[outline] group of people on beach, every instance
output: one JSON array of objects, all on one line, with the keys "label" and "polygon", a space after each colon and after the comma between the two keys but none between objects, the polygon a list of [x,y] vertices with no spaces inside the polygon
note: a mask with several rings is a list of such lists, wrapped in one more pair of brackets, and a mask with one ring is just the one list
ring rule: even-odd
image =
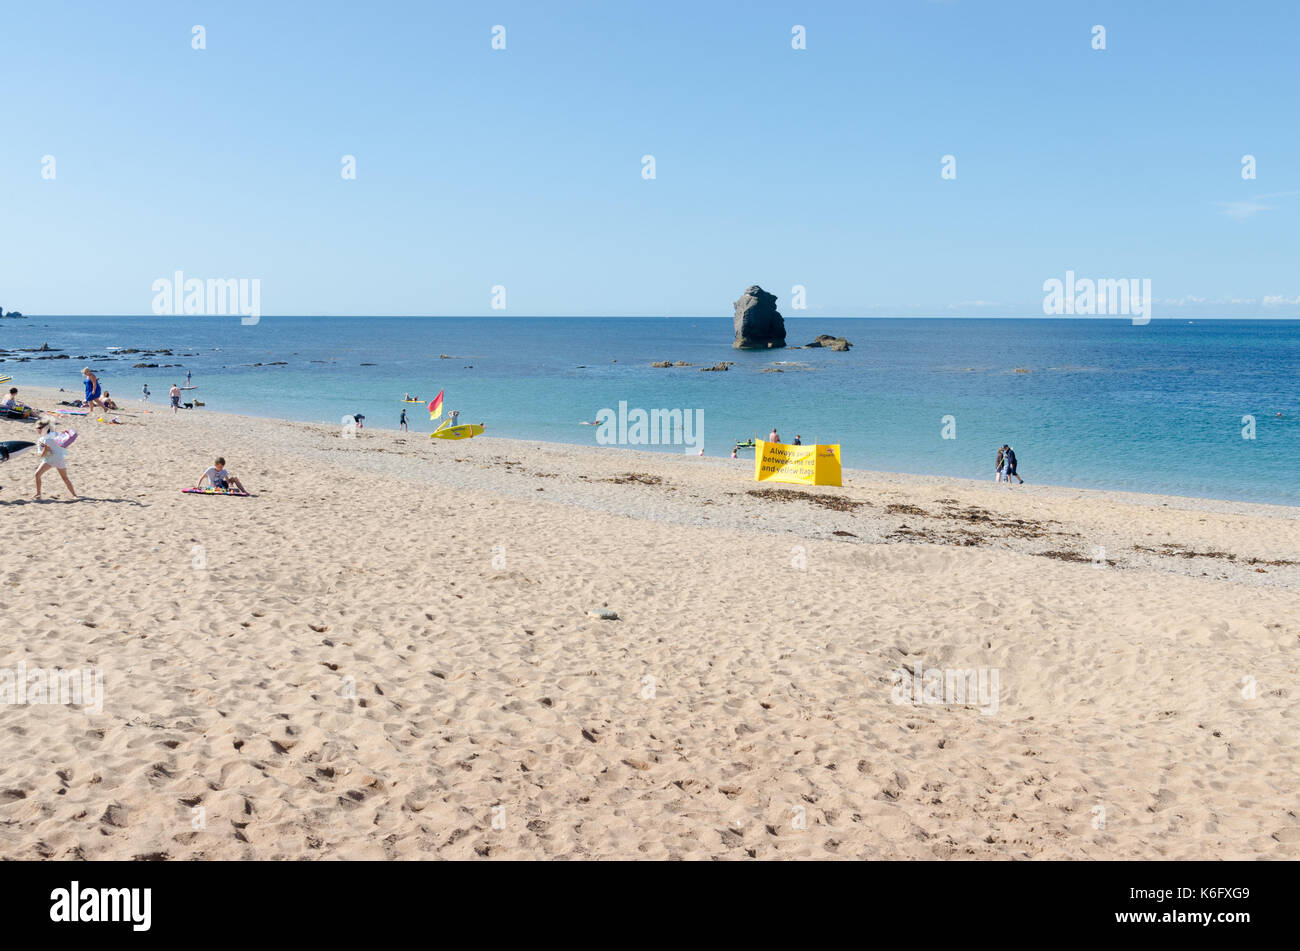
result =
[{"label": "group of people on beach", "polygon": [[[177,383],[173,383],[170,388],[168,393],[170,405],[173,411],[173,415],[178,414],[181,407],[182,390]],[[143,387],[142,391],[141,402],[148,402],[152,394],[147,383]],[[186,376],[187,387],[190,383],[192,376],[192,371],[187,371]]]},{"label": "group of people on beach", "polygon": [[1014,450],[1004,443],[998,450],[995,466],[995,483],[1005,482],[1010,486],[1012,477],[1017,479],[1019,484],[1023,484],[1024,480],[1017,474],[1017,460]]},{"label": "group of people on beach", "polygon": [[[770,443],[781,443],[782,441],[777,429],[774,425],[766,441]],[[742,443],[736,442],[733,446],[731,453],[731,458],[738,458],[738,450],[742,447]],[[797,434],[790,445],[801,446],[802,444],[801,435]],[[744,443],[744,448],[754,448],[753,442]],[[700,455],[703,455],[703,450],[701,449]]]},{"label": "group of people on beach", "polygon": [[[67,449],[77,437],[75,430],[55,431],[53,419],[43,418],[37,421],[35,445],[40,461],[34,476],[35,488],[34,499],[42,499],[42,478],[52,469],[57,472],[73,499],[79,498],[67,472]],[[242,482],[227,469],[225,458],[219,457],[202,473],[195,488],[202,488],[205,482],[215,490],[248,493]],[[117,409],[107,392],[102,392],[102,386],[96,374],[89,367],[82,370],[86,398],[79,404],[88,411],[96,405],[106,409]],[[10,387],[6,400],[0,401],[0,410],[31,409],[17,402],[18,388]],[[175,412],[179,407],[180,388],[174,383],[171,388],[172,407]],[[146,384],[143,399],[148,400],[149,392]]]}]

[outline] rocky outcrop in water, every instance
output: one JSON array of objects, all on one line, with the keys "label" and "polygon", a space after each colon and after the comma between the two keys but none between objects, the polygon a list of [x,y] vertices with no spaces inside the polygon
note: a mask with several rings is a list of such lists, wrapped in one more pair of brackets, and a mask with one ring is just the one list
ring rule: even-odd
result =
[{"label": "rocky outcrop in water", "polygon": [[753,285],[734,303],[734,324],[735,336],[733,347],[737,349],[758,349],[786,346],[786,332],[783,319],[776,307],[776,296],[764,290],[759,285]]},{"label": "rocky outcrop in water", "polygon": [[806,345],[806,348],[825,348],[837,351],[848,351],[851,347],[851,343],[842,337],[835,337],[831,335],[821,334],[814,340]]}]

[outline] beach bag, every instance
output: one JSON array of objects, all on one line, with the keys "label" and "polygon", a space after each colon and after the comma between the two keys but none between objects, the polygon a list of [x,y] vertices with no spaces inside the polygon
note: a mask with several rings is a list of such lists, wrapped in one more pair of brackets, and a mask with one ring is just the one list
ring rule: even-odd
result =
[{"label": "beach bag", "polygon": [[65,449],[71,445],[77,438],[78,434],[76,430],[67,430],[54,435],[53,440],[59,447]]}]

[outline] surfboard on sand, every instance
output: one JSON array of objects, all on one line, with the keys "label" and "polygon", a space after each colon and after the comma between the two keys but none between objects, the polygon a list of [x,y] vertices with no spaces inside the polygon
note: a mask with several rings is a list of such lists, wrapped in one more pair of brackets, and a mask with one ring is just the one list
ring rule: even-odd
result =
[{"label": "surfboard on sand", "polygon": [[474,437],[481,434],[486,430],[482,424],[465,424],[438,430],[430,434],[430,438],[435,438],[456,440]]},{"label": "surfboard on sand", "polygon": [[212,495],[242,497],[250,497],[249,493],[239,491],[231,489],[218,489],[210,487],[198,487],[184,488],[180,490],[182,493],[191,494]]},{"label": "surfboard on sand", "polygon": [[0,375],[0,384],[8,383],[12,380],[11,376]]},{"label": "surfboard on sand", "polygon": [[35,447],[35,443],[24,441],[4,441],[0,443],[0,462],[7,462],[13,456],[31,449]]}]

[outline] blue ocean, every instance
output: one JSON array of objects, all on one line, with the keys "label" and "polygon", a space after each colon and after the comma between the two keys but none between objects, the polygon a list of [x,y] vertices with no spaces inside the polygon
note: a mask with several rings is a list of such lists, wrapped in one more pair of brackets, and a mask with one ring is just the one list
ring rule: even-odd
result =
[{"label": "blue ocean", "polygon": [[[702,410],[705,455],[729,457],[733,442],[778,429],[783,439],[841,444],[846,467],[992,479],[996,449],[1009,442],[1027,482],[1300,505],[1300,321],[1151,321],[1064,319],[786,319],[790,345],[806,343],[821,333],[847,337],[853,350],[796,349],[733,351],[731,318],[512,318],[264,317],[254,326],[226,317],[63,317],[0,320],[0,375],[12,375],[16,385],[62,386],[80,397],[82,365],[91,364],[118,402],[134,403],[147,382],[158,405],[189,370],[207,409],[335,424],[346,414],[364,413],[368,427],[396,428],[405,392],[428,400],[444,389],[447,409],[460,410],[460,422],[484,422],[490,435],[595,446],[597,427],[579,425],[607,407]],[[46,345],[72,358],[19,362],[14,350]],[[430,431],[435,425],[420,405],[406,405],[413,431]],[[173,356],[110,355],[109,348],[171,349]],[[688,361],[693,367],[651,368],[652,361]],[[718,361],[734,361],[727,372],[699,372]],[[183,366],[134,369],[141,362]]]}]

